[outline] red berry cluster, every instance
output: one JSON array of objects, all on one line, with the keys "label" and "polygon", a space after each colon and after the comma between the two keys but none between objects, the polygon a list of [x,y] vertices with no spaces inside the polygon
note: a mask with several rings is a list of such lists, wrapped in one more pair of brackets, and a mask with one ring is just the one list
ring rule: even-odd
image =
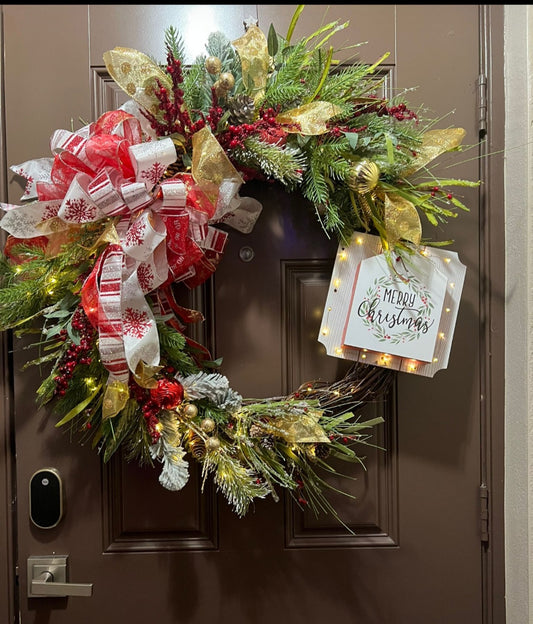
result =
[{"label": "red berry cluster", "polygon": [[[95,331],[81,306],[79,306],[74,313],[71,322],[72,329],[79,334],[80,338],[79,344],[71,343],[58,364],[57,369],[59,374],[54,377],[55,385],[56,385],[54,395],[60,397],[65,396],[67,388],[77,366],[80,365],[88,365],[92,362],[90,355],[93,345]],[[67,329],[62,329],[60,333],[60,339],[66,343],[68,336]]]},{"label": "red berry cluster", "polygon": [[143,388],[136,384],[134,380],[130,377],[129,387],[131,396],[132,396],[141,408],[144,416],[148,431],[151,437],[152,443],[157,442],[160,437],[160,434],[156,427],[159,422],[157,415],[160,411],[160,407],[155,402],[151,401],[149,390]]},{"label": "red berry cluster", "polygon": [[215,88],[213,86],[211,90],[212,96],[212,104],[210,108],[205,122],[203,122],[205,126],[206,121],[211,128],[214,134],[217,129],[219,123],[224,113],[224,109],[218,105],[218,99]]},{"label": "red berry cluster", "polygon": [[144,110],[142,112],[147,119],[158,136],[167,136],[177,132],[182,135],[187,139],[204,126],[206,122],[202,119],[193,123],[187,110],[184,104],[184,93],[181,85],[183,82],[183,74],[180,60],[175,58],[170,49],[167,49],[167,61],[166,72],[170,76],[172,83],[171,95],[167,88],[162,85],[160,81],[157,81],[158,87],[153,91],[159,102],[159,108],[163,113],[164,122],[159,121],[156,116],[149,112]]},{"label": "red berry cluster", "polygon": [[374,113],[379,117],[388,116],[393,117],[398,121],[413,120],[418,121],[418,117],[415,112],[407,108],[406,104],[402,103],[389,107],[387,107],[385,103],[381,101],[376,101],[378,102],[368,105],[362,106],[354,112],[354,118],[366,114],[370,114]]},{"label": "red berry cluster", "polygon": [[[436,193],[442,193],[446,192],[444,191],[437,186],[436,186],[431,189],[431,196],[434,197],[438,194]],[[449,200],[451,200],[453,196],[452,193],[447,193],[445,197]]]},{"label": "red berry cluster", "polygon": [[408,109],[405,103],[401,103],[391,107],[384,106],[376,112],[378,116],[382,116],[387,115],[393,117],[398,121],[411,120],[418,120],[418,117],[414,111]]},{"label": "red berry cluster", "polygon": [[330,134],[336,138],[340,137],[342,133],[358,133],[366,131],[369,125],[364,125],[359,127],[351,128],[347,126],[335,126],[329,130]]},{"label": "red berry cluster", "polygon": [[238,125],[229,125],[226,130],[219,135],[218,140],[225,151],[238,148],[244,148],[244,141],[249,137],[256,134],[263,140],[270,143],[274,142],[279,143],[284,141],[286,137],[286,133],[282,126],[276,119],[278,112],[272,108],[261,111],[259,119],[252,123],[246,123]]},{"label": "red berry cluster", "polygon": [[308,500],[304,497],[303,492],[305,486],[303,481],[301,478],[297,478],[296,481],[299,492],[298,495],[298,503],[303,506],[308,505]]}]

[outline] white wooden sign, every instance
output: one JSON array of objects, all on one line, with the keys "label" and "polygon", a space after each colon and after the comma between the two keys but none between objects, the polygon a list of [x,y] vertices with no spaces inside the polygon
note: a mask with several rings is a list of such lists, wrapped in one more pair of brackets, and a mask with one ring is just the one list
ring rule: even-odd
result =
[{"label": "white wooden sign", "polygon": [[326,348],[328,355],[431,377],[436,371],[447,367],[466,269],[455,252],[426,246],[421,254],[390,256],[390,263],[382,252],[380,237],[355,233],[349,246],[340,246],[333,271],[318,339]]}]

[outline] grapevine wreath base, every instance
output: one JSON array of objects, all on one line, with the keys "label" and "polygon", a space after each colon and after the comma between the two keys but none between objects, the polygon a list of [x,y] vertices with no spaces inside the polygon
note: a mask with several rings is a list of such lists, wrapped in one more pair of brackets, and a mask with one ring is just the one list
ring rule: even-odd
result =
[{"label": "grapevine wreath base", "polygon": [[103,56],[110,75],[131,98],[125,105],[74,131],[56,130],[50,139],[51,155],[11,167],[27,181],[21,205],[1,204],[5,213],[0,224],[7,235],[0,266],[0,327],[19,336],[40,331],[36,357],[26,363],[44,372],[36,397],[40,406],[51,406],[61,426],[93,445],[106,463],[119,448],[127,460],[161,465],[159,481],[168,490],[180,490],[188,481],[190,460],[199,462],[204,481],[210,477],[239,516],[245,515],[253,501],[286,489],[301,506],[334,513],[327,499],[327,476],[340,459],[360,465],[372,429],[381,419],[362,421],[356,410],[384,396],[395,372],[357,362],[339,382],[308,382],[288,396],[259,400],[246,399],[234,391],[207,350],[188,336],[188,325],[203,320],[201,314],[178,304],[177,288],[193,289],[209,279],[221,259],[229,230],[251,231],[262,210],[257,201],[238,195],[243,183],[254,178],[304,195],[326,233],[344,243],[357,231],[378,235],[387,258],[419,254],[424,245],[420,216],[435,226],[467,208],[450,189],[478,184],[466,180],[436,179],[427,165],[444,152],[459,149],[465,132],[459,128],[436,129],[398,96],[388,100],[378,95],[381,88],[378,69],[387,55],[374,64],[337,65],[330,37],[348,24],[331,23],[295,43],[291,35],[303,7],[299,5],[285,37],[270,27],[267,37],[251,19],[246,22],[244,36],[230,43],[222,33],[210,34],[204,55],[186,67],[180,31],[170,26],[165,33],[166,63],[162,66],[139,51],[118,47]]}]

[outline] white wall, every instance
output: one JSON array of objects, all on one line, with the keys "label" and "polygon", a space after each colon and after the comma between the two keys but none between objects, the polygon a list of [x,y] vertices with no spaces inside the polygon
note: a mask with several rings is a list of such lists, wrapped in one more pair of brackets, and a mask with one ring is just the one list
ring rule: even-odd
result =
[{"label": "white wall", "polygon": [[505,74],[506,106],[505,186],[506,288],[506,409],[505,456],[506,594],[507,624],[525,624],[533,622],[533,369],[532,345],[533,331],[533,245],[529,244],[533,234],[533,193],[532,156],[533,134],[532,128],[533,110],[533,5],[505,5]]}]

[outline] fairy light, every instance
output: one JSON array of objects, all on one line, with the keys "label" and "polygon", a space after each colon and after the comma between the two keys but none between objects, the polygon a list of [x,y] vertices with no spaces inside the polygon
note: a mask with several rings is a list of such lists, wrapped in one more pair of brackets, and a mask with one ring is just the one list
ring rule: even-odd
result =
[{"label": "fairy light", "polygon": [[18,274],[22,272],[22,267],[19,265],[17,265],[14,270],[15,273]]},{"label": "fairy light", "polygon": [[388,354],[385,353],[381,355],[381,360],[384,366],[389,366],[391,361],[391,356]]},{"label": "fairy light", "polygon": [[47,279],[46,286],[46,291],[48,295],[53,295],[54,293],[54,286],[57,282],[57,279],[53,276],[52,276]]},{"label": "fairy light", "polygon": [[344,249],[340,252],[339,256],[340,260],[345,261],[347,259],[348,255],[345,249]]},{"label": "fairy light", "polygon": [[445,259],[444,257],[444,262],[448,263],[448,265],[451,261],[451,258],[447,257]]},{"label": "fairy light", "polygon": [[338,289],[340,287],[340,283],[341,283],[339,278],[336,278],[333,283],[335,289]]},{"label": "fairy light", "polygon": [[84,379],[85,385],[86,385],[89,391],[93,391],[96,387],[96,379],[93,377],[87,377],[85,378]]},{"label": "fairy light", "polygon": [[362,237],[357,237],[356,240],[356,242],[358,245],[362,245],[363,243],[364,242]]},{"label": "fairy light", "polygon": [[342,347],[336,347],[335,352],[338,355],[342,355],[343,351]]},{"label": "fairy light", "polygon": [[446,309],[445,307],[445,312],[448,313],[450,313],[451,310],[448,306]]},{"label": "fairy light", "polygon": [[329,328],[327,327],[323,327],[321,331],[322,335],[327,336],[329,333]]},{"label": "fairy light", "polygon": [[445,339],[445,334],[444,332],[440,332],[439,334],[439,338],[441,339]]},{"label": "fairy light", "polygon": [[408,365],[408,371],[410,372],[414,372],[416,371],[418,366],[418,362],[415,360],[411,360]]},{"label": "fairy light", "polygon": [[434,357],[432,361],[434,362],[432,363],[436,363],[438,362],[438,358],[436,357]]},{"label": "fairy light", "polygon": [[455,287],[455,283],[454,282],[450,282],[449,284],[451,288],[454,288]]},{"label": "fairy light", "polygon": [[159,422],[155,425],[155,429],[159,434],[163,430],[163,426],[161,422]]}]

